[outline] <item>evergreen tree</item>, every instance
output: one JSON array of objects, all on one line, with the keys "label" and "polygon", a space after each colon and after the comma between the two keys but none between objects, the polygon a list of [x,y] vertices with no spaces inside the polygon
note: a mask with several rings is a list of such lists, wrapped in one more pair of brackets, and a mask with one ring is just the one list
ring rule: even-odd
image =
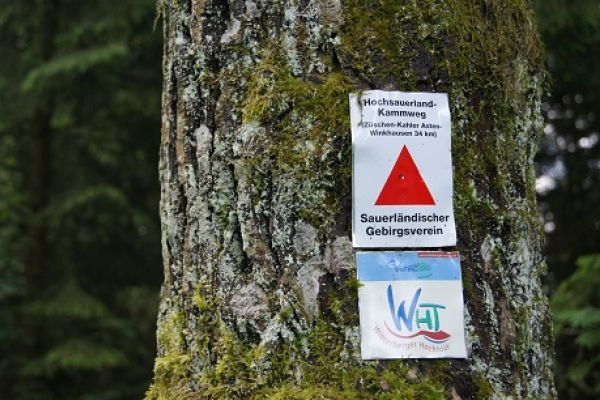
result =
[{"label": "evergreen tree", "polygon": [[544,104],[544,114],[546,122],[541,151],[537,159],[540,173],[539,197],[546,223],[548,257],[553,287],[575,271],[575,262],[580,256],[598,251],[600,240],[600,209],[596,206],[600,201],[600,117],[598,113],[600,103],[600,9],[596,0],[580,0],[569,2],[551,0],[538,2],[537,10],[541,33],[547,50],[548,68],[551,75],[550,95]]},{"label": "evergreen tree", "polygon": [[554,295],[552,304],[555,315],[557,362],[557,381],[560,398],[598,398],[597,374],[598,364],[597,352],[598,348],[598,300],[592,283],[596,281],[597,259],[590,255],[597,252],[600,238],[600,169],[600,118],[597,113],[600,106],[600,9],[597,1],[589,0],[565,1],[550,0],[536,2],[537,13],[548,59],[547,66],[551,76],[550,94],[544,102],[545,132],[537,162],[540,177],[538,183],[540,204],[544,215],[547,238],[546,248],[550,274],[549,286]]},{"label": "evergreen tree", "polygon": [[552,300],[552,307],[556,323],[557,361],[557,369],[556,380],[561,393],[561,398],[578,399],[597,399],[600,395],[600,295],[597,288],[600,283],[600,254],[582,257],[578,260],[576,271],[561,283]]},{"label": "evergreen tree", "polygon": [[[0,178],[10,177],[12,183],[1,189],[0,255],[2,266],[2,320],[3,354],[0,366],[0,397],[14,399],[130,399],[142,396],[150,377],[154,338],[153,331],[160,256],[156,216],[158,197],[155,172],[159,107],[159,38],[153,33],[155,6],[152,0],[85,2],[69,0],[4,1],[0,7],[0,113],[3,157]],[[5,194],[9,188],[17,195],[5,209]],[[24,171],[21,176],[14,176],[14,170]]]}]

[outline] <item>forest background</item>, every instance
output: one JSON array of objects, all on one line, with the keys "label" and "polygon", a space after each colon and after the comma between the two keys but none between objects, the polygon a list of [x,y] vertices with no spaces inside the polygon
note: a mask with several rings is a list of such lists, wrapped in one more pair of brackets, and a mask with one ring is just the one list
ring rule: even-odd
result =
[{"label": "forest background", "polygon": [[[83,2],[75,0],[0,0],[0,400],[67,399],[104,400],[142,398],[150,383],[155,352],[155,323],[162,272],[158,196],[158,157],[161,86],[161,31],[154,0]],[[546,288],[552,300],[556,342],[556,376],[560,398],[600,399],[600,263],[600,6],[596,0],[534,1],[547,58],[548,89],[543,108],[546,127],[536,162],[540,215],[544,220],[548,269]]]}]

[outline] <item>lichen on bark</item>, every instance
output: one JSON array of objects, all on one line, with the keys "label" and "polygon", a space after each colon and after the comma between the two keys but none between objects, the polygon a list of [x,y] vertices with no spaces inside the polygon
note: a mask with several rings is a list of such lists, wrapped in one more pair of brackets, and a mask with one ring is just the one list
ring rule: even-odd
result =
[{"label": "lichen on bark", "polygon": [[[158,321],[158,351],[154,380],[146,399],[323,398],[337,399],[522,398],[553,398],[551,336],[547,303],[539,282],[544,271],[539,222],[536,213],[532,164],[541,124],[539,109],[543,79],[538,38],[527,1],[495,2],[480,0],[423,1],[359,0],[160,0],[158,7],[165,23],[162,137],[160,158],[162,242],[165,277]],[[457,248],[463,256],[466,328],[469,356],[467,360],[360,361],[355,266],[350,237],[350,207],[351,151],[347,104],[349,92],[371,89],[448,92],[453,122],[454,197],[459,240]]]}]

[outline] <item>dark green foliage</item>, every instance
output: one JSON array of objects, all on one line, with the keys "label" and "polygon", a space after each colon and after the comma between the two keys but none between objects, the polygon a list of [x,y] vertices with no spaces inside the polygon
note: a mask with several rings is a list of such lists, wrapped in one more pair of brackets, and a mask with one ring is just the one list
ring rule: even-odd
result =
[{"label": "dark green foliage", "polygon": [[159,137],[160,67],[160,35],[154,31],[155,0],[83,2],[72,0],[3,1],[0,6],[0,355],[0,399],[140,399],[149,383],[155,346],[154,333],[158,286],[161,274],[158,211],[157,153]]},{"label": "dark green foliage", "polygon": [[[19,252],[22,242],[19,238],[20,226],[23,220],[23,200],[18,188],[20,181],[20,175],[16,170],[15,141],[11,136],[0,136],[0,355],[0,398],[3,390],[11,378],[10,368],[16,361],[18,356],[14,351],[19,339],[19,335],[15,328],[17,323],[17,306],[25,291],[22,266],[18,259]],[[0,129],[2,129],[2,121],[0,121]]]},{"label": "dark green foliage", "polygon": [[600,141],[600,50],[600,8],[595,0],[562,1],[558,0],[538,0],[536,6],[540,28],[547,53],[547,67],[551,75],[550,93],[544,105],[546,127],[538,160],[538,172],[546,184],[538,193],[546,225],[550,287],[553,291],[560,284],[552,303],[555,315],[556,332],[557,372],[556,379],[560,398],[598,398],[600,389],[597,385],[599,364],[598,360],[599,320],[597,289],[598,258],[582,258],[576,263],[580,256],[597,252],[600,239]]},{"label": "dark green foliage", "polygon": [[597,251],[600,240],[600,187],[600,117],[600,44],[600,8],[596,0],[579,0],[575,1],[547,0],[537,2],[537,10],[540,28],[548,56],[547,66],[551,76],[550,94],[544,105],[546,124],[541,153],[537,157],[539,173],[549,177],[550,186],[541,191],[539,199],[544,213],[548,238],[547,249],[551,283],[555,285],[573,272],[574,263],[579,256]]},{"label": "dark green foliage", "polygon": [[552,305],[554,312],[558,351],[558,361],[557,382],[563,390],[564,398],[591,399],[596,399],[600,397],[600,290],[600,254],[580,258],[577,263],[577,269],[571,276],[561,283],[552,301]]}]

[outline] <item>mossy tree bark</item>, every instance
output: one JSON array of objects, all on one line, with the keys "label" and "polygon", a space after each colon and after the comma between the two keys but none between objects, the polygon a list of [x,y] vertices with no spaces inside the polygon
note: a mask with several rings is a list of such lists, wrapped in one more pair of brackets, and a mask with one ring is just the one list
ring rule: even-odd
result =
[{"label": "mossy tree bark", "polygon": [[[162,0],[158,5],[165,22],[164,86],[160,172],[162,187],[161,211],[165,279],[158,322],[158,352],[154,382],[147,394],[147,399],[324,398],[548,398],[553,398],[551,322],[540,280],[545,268],[541,252],[541,230],[536,210],[532,162],[541,126],[539,110],[542,79],[539,45],[531,11],[526,1],[446,0],[408,1],[340,0]],[[355,266],[350,237],[350,140],[347,93],[371,89],[448,92],[453,122],[454,197],[465,290],[468,360],[409,360],[364,362],[360,361]]]}]

